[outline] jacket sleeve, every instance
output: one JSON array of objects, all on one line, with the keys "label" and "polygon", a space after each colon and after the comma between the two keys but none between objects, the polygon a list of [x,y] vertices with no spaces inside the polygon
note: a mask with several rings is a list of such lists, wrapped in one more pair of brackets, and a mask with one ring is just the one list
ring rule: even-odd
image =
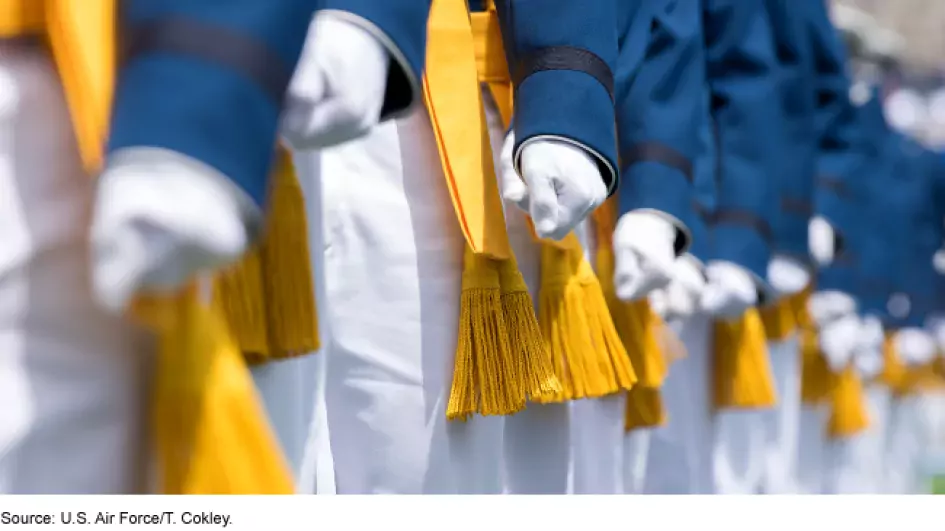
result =
[{"label": "jacket sleeve", "polygon": [[106,164],[145,165],[159,152],[180,162],[181,171],[200,172],[223,180],[242,193],[249,214],[258,216],[266,196],[270,166],[274,157],[278,122],[283,98],[302,49],[317,0],[142,0],[127,0],[122,3],[121,26],[124,49],[123,63],[118,71]]},{"label": "jacket sleeve", "polygon": [[[701,13],[698,2],[679,3],[658,0],[652,3],[652,16],[624,20],[618,66],[616,100],[619,154],[623,174],[619,197],[620,211],[643,210],[653,211],[669,219],[677,227],[676,250],[679,255],[688,249],[691,241],[692,189],[694,174],[694,161],[698,153],[700,128],[703,122],[706,75]],[[638,32],[647,36],[643,52],[637,50]]]},{"label": "jacket sleeve", "polygon": [[385,99],[381,113],[381,119],[395,118],[404,114],[421,101],[421,79],[426,49],[427,25],[432,0],[319,0],[319,10],[332,10],[371,33],[383,43],[393,59],[388,75]]},{"label": "jacket sleeve", "polygon": [[817,148],[815,137],[812,46],[806,32],[803,6],[789,0],[765,0],[774,39],[779,79],[777,93],[779,120],[769,129],[777,142],[771,156],[776,159],[775,174],[777,201],[773,225],[774,251],[806,264],[810,263],[807,234],[809,222],[813,214],[813,186]]},{"label": "jacket sleeve", "polygon": [[712,255],[714,259],[737,263],[761,278],[765,278],[772,240],[771,216],[775,206],[774,161],[770,154],[777,148],[768,130],[777,120],[776,106],[771,105],[771,96],[777,90],[776,61],[771,32],[762,0],[705,0],[705,25],[708,81],[711,95],[711,110],[718,153],[716,178],[718,186],[717,206],[712,218]]},{"label": "jacket sleeve", "polygon": [[515,91],[513,126],[515,141],[513,159],[516,169],[520,169],[522,148],[536,140],[553,138],[579,145],[596,159],[609,194],[616,190],[618,183],[614,106],[614,74],[617,56],[616,6],[618,0],[596,0],[577,2],[573,0],[496,0],[496,8],[502,30],[507,60]]}]

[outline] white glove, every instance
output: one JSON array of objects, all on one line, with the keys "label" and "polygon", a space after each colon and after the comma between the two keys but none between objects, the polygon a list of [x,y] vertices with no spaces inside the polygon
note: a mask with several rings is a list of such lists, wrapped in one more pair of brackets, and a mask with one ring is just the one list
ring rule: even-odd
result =
[{"label": "white glove", "polygon": [[702,310],[716,317],[731,318],[741,316],[745,311],[758,302],[757,286],[749,272],[736,264],[724,261],[708,262],[705,270],[708,281],[703,293],[700,304]]},{"label": "white glove", "polygon": [[866,317],[861,319],[858,341],[853,356],[853,361],[857,371],[864,380],[871,380],[881,373],[884,368],[883,345],[885,337],[881,322],[876,317]]},{"label": "white glove", "polygon": [[894,341],[903,362],[908,366],[916,366],[923,365],[932,361],[938,352],[938,347],[933,336],[922,328],[902,328],[896,333]]},{"label": "white glove", "polygon": [[129,149],[113,155],[108,166],[99,179],[91,230],[94,291],[99,303],[116,313],[124,310],[132,297],[139,291],[172,291],[184,286],[199,271],[216,268],[238,259],[248,247],[248,235],[240,195],[228,181],[213,169],[173,151],[153,148]]},{"label": "white glove", "polygon": [[925,329],[930,331],[932,335],[933,335],[940,350],[945,351],[945,314],[936,314],[931,316],[926,320]]},{"label": "white glove", "polygon": [[818,328],[822,328],[828,324],[842,317],[849,315],[855,314],[857,309],[855,300],[850,295],[837,291],[820,291],[812,294],[808,303],[808,309],[814,323]]},{"label": "white glove", "polygon": [[793,295],[800,292],[809,285],[811,278],[810,274],[807,269],[801,263],[795,259],[781,255],[775,255],[769,264],[767,273],[770,282],[774,290],[778,296],[786,296]]},{"label": "white glove", "polygon": [[639,300],[654,290],[666,287],[672,279],[674,264],[676,260],[674,247],[675,227],[667,220],[652,212],[634,211],[621,216],[616,226],[613,240],[615,260],[615,289],[617,297],[623,300]]},{"label": "white glove", "polygon": [[503,145],[499,170],[503,198],[515,204],[530,214],[538,237],[561,240],[606,199],[607,191],[593,157],[582,148],[566,141],[547,138],[536,138],[529,141],[521,148],[521,178],[515,173],[513,157],[514,135],[511,131],[507,136]]},{"label": "white glove", "polygon": [[835,237],[835,232],[827,220],[819,216],[811,219],[809,226],[808,240],[809,248],[812,256],[817,263],[822,266],[830,264],[834,258],[836,242]]},{"label": "white glove", "polygon": [[852,360],[859,345],[859,335],[861,331],[861,323],[859,317],[852,312],[838,317],[821,327],[818,335],[820,348],[831,370],[837,372],[843,370]]},{"label": "white glove", "polygon": [[390,57],[380,40],[346,14],[327,10],[317,12],[310,25],[306,45],[287,92],[280,133],[294,150],[305,150],[333,146],[365,135],[379,120],[384,100]]},{"label": "white glove", "polygon": [[660,316],[669,319],[685,319],[694,314],[699,307],[700,301],[706,286],[706,280],[701,271],[701,265],[696,259],[689,255],[685,255],[676,259],[673,265],[670,284],[664,288],[655,290],[650,295],[651,305]]}]

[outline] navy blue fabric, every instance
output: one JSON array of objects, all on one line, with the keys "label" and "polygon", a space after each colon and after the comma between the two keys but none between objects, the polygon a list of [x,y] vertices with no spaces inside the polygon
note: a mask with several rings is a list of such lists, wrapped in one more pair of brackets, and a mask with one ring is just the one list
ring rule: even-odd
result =
[{"label": "navy blue fabric", "polygon": [[349,12],[370,22],[386,35],[398,50],[409,67],[409,71],[405,71],[397,61],[391,61],[385,98],[380,117],[384,119],[397,115],[409,107],[414,102],[419,100],[420,94],[415,93],[414,88],[419,89],[426,51],[427,23],[432,0],[318,0],[320,9],[334,9]]},{"label": "navy blue fabric", "polygon": [[711,97],[710,103],[718,155],[717,175],[717,207],[713,217],[712,255],[714,259],[735,262],[764,279],[770,255],[770,236],[772,219],[776,210],[776,159],[770,156],[778,146],[768,129],[779,120],[778,105],[772,105],[772,95],[777,93],[777,61],[770,25],[763,0],[704,0],[704,25],[707,54],[707,76]]},{"label": "navy blue fabric", "polygon": [[[616,103],[618,135],[623,176],[619,199],[621,213],[642,208],[659,210],[675,217],[688,227],[692,221],[692,189],[695,161],[700,149],[700,128],[705,124],[705,52],[703,40],[701,10],[698,3],[658,0],[651,3],[652,17],[625,17],[618,66]],[[641,63],[639,32],[648,36]],[[676,245],[677,252],[685,252],[690,242],[683,240]],[[635,2],[626,2],[621,8],[629,11]]]},{"label": "navy blue fabric", "polygon": [[[218,65],[191,55],[157,52],[138,54],[127,59],[118,75],[108,152],[131,147],[148,146],[170,149],[206,163],[231,179],[261,208],[265,199],[268,175],[273,157],[281,103],[258,82],[229,67]],[[182,18],[230,31],[258,43],[291,72],[297,64],[317,0],[199,0],[126,0],[122,12],[124,30],[133,32],[136,26],[162,19]]]},{"label": "navy blue fabric", "polygon": [[[521,144],[537,136],[548,135],[560,136],[577,142],[601,156],[608,163],[600,165],[601,174],[611,194],[618,186],[614,103],[606,87],[593,76],[579,69],[540,70],[526,77],[515,89],[513,126],[516,140],[515,153],[519,153]],[[617,60],[617,0],[596,0],[592,2],[576,2],[572,0],[498,0],[496,5],[509,67],[512,72],[519,70],[527,59],[552,47],[571,47],[592,53],[600,59],[613,77]]]},{"label": "navy blue fabric", "polygon": [[778,98],[780,105],[780,127],[772,127],[771,134],[780,137],[772,156],[777,158],[776,174],[778,191],[778,208],[773,226],[775,252],[788,255],[809,263],[808,239],[807,235],[809,221],[813,213],[813,186],[817,148],[814,125],[813,59],[811,41],[808,35],[804,15],[805,3],[794,0],[765,0],[773,35],[779,68]]}]

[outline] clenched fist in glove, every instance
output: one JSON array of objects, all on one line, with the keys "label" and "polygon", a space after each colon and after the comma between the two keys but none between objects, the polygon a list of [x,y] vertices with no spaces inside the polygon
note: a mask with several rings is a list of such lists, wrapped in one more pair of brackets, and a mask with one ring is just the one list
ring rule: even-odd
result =
[{"label": "clenched fist in glove", "polygon": [[895,345],[902,360],[908,366],[918,366],[926,364],[932,361],[936,356],[938,349],[934,336],[922,328],[912,327],[899,329],[894,338]]},{"label": "clenched fist in glove", "polygon": [[563,140],[535,137],[521,146],[520,177],[514,169],[514,134],[509,132],[503,145],[500,168],[503,199],[512,202],[530,214],[538,237],[561,240],[607,198],[607,190],[594,159],[583,148]]},{"label": "clenched fist in glove", "polygon": [[676,320],[685,319],[694,314],[699,307],[702,296],[706,286],[706,279],[703,273],[701,264],[693,257],[689,255],[683,255],[676,260],[672,267],[671,280],[665,288],[654,290],[650,295],[650,302],[653,310],[666,320]]},{"label": "clenched fist in glove", "polygon": [[621,216],[616,226],[613,241],[615,260],[615,288],[617,297],[623,300],[637,300],[645,297],[654,290],[667,287],[672,279],[676,260],[674,245],[676,230],[672,223],[655,213],[644,211],[633,211]]},{"label": "clenched fist in glove", "polygon": [[861,321],[856,312],[856,303],[849,295],[836,291],[825,291],[812,294],[808,307],[812,318],[819,331],[819,346],[832,370],[838,371],[844,368],[853,358],[854,353],[860,345]]},{"label": "clenched fist in glove", "polygon": [[732,318],[739,317],[747,310],[758,302],[758,295],[757,284],[750,273],[739,265],[725,261],[713,261],[708,263],[705,270],[707,281],[700,303],[701,309],[711,315],[723,318]]},{"label": "clenched fist in glove", "polygon": [[286,95],[281,128],[282,135],[293,149],[304,150],[333,146],[365,135],[379,120],[384,100],[390,57],[380,40],[344,13],[328,10],[317,12],[313,20],[302,56]]},{"label": "clenched fist in glove", "polygon": [[236,260],[246,251],[249,240],[249,209],[244,206],[242,193],[214,169],[172,151],[154,148],[143,148],[117,154],[109,162],[98,183],[92,227],[93,286],[97,299],[107,308],[117,312],[123,310],[137,292],[174,291],[182,287],[200,271],[214,269]]},{"label": "clenched fist in glove", "polygon": [[807,287],[810,282],[811,278],[809,271],[797,260],[785,256],[775,255],[769,264],[767,274],[772,288],[776,295],[780,297],[793,295],[800,292]]}]

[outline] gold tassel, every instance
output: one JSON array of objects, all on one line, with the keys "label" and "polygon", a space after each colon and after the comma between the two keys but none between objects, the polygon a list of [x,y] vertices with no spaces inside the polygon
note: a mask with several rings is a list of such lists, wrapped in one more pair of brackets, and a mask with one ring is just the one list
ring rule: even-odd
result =
[{"label": "gold tassel", "polygon": [[509,332],[509,341],[512,351],[512,358],[519,368],[513,373],[521,375],[521,380],[510,383],[516,394],[532,401],[540,401],[560,394],[562,390],[561,384],[555,375],[547,348],[542,336],[532,300],[513,253],[510,259],[497,262],[501,288],[500,300],[504,316]]},{"label": "gold tassel", "polygon": [[519,389],[509,389],[510,382],[522,382],[521,368],[512,357],[513,350],[509,340],[509,333],[501,303],[501,284],[498,269],[492,259],[475,253],[467,247],[464,258],[458,339],[451,392],[447,408],[447,419],[452,420],[464,420],[476,413],[487,415],[508,415],[525,407],[525,399],[517,394]]},{"label": "gold tassel", "polygon": [[896,385],[893,389],[894,395],[898,398],[933,392],[941,392],[945,386],[941,377],[936,368],[936,359],[928,363],[914,367],[908,366],[904,367],[903,371]]},{"label": "gold tassel", "polygon": [[902,386],[906,371],[905,365],[902,361],[895,343],[895,333],[888,332],[885,336],[882,348],[883,362],[883,370],[878,377],[879,381],[895,392]]},{"label": "gold tassel", "polygon": [[757,310],[751,307],[742,317],[728,321],[720,320],[715,322],[713,332],[713,352],[714,356],[713,379],[713,390],[714,404],[716,408],[755,409],[772,407],[777,404],[772,371],[768,357],[764,328]]},{"label": "gold tassel", "polygon": [[841,373],[834,375],[831,393],[830,414],[827,427],[828,435],[833,439],[846,438],[858,434],[869,427],[870,421],[865,399],[862,383],[853,366],[848,366]]},{"label": "gold tassel", "polygon": [[629,432],[638,429],[650,428],[664,425],[668,419],[660,389],[637,385],[628,391],[625,415],[625,431]]},{"label": "gold tassel", "polygon": [[309,245],[305,199],[294,169],[291,157],[287,151],[280,149],[270,195],[269,218],[261,248],[265,286],[268,334],[271,347],[271,356],[278,359],[303,355],[319,349],[318,324],[314,296],[314,286]]},{"label": "gold tassel", "polygon": [[543,243],[541,247],[541,285],[539,297],[539,322],[542,334],[548,345],[555,373],[562,385],[562,392],[544,401],[559,402],[583,398],[604,396],[632,386],[636,377],[625,350],[617,335],[598,282],[578,245],[566,247]]},{"label": "gold tassel", "polygon": [[259,248],[254,248],[240,261],[217,275],[213,289],[213,304],[224,317],[237,345],[243,353],[248,363],[255,364],[264,362],[270,358],[270,345],[268,333],[266,300],[263,279],[263,268]]},{"label": "gold tassel", "polygon": [[795,330],[797,326],[796,319],[794,313],[794,304],[789,297],[784,297],[770,305],[763,307],[760,311],[767,339],[772,342],[780,342],[786,340]]},{"label": "gold tassel", "polygon": [[222,309],[225,318],[248,362],[254,364],[306,354],[319,348],[318,328],[314,297],[304,197],[293,168],[290,155],[284,149],[279,149],[269,197],[268,215],[262,241],[239,262],[216,278],[214,289],[214,304]]}]

